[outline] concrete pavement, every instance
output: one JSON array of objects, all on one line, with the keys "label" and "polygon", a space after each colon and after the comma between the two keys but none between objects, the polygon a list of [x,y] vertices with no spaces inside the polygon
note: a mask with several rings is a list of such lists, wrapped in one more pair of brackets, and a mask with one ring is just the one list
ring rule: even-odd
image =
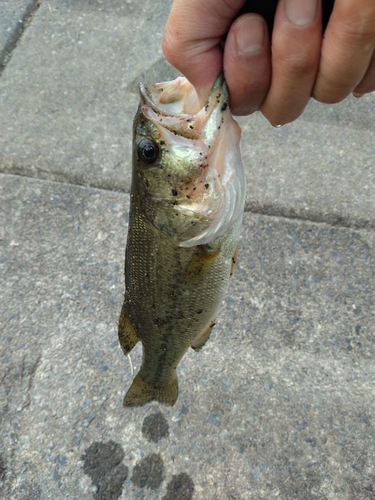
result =
[{"label": "concrete pavement", "polygon": [[[375,94],[327,107],[312,101],[299,121],[275,130],[259,115],[241,118],[243,155],[248,181],[247,208],[237,267],[211,340],[200,353],[189,352],[179,366],[180,396],[172,410],[154,403],[140,409],[124,410],[121,401],[132,379],[130,363],[118,348],[116,328],[124,288],[123,273],[130,181],[131,124],[138,103],[137,86],[139,80],[162,81],[178,75],[162,58],[160,42],[170,2],[48,0],[40,2],[10,0],[0,3],[0,65],[4,64],[0,80],[1,285],[0,352],[0,499],[134,499],[375,500],[375,383],[375,232]],[[140,364],[141,350],[137,347],[131,357],[135,371]]]}]

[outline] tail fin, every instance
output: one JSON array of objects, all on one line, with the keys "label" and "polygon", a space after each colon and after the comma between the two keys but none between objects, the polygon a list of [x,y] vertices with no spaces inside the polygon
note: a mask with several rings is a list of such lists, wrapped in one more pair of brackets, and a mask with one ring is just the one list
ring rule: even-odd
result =
[{"label": "tail fin", "polygon": [[140,371],[136,376],[124,399],[124,407],[135,407],[142,406],[154,400],[169,406],[173,406],[177,400],[178,394],[178,381],[176,372],[175,371],[167,386],[157,387],[150,384],[144,381]]}]

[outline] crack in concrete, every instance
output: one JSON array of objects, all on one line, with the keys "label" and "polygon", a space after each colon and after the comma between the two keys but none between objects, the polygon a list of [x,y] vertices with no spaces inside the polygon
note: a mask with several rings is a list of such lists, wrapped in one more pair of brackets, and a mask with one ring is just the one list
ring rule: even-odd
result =
[{"label": "crack in concrete", "polygon": [[42,0],[31,0],[26,9],[22,17],[18,22],[14,29],[11,33],[7,42],[4,47],[0,52],[0,77],[11,59],[14,51],[18,45],[25,31],[32,21],[36,12],[40,6]]},{"label": "crack in concrete", "polygon": [[358,230],[375,231],[375,221],[368,218],[360,217],[350,217],[336,213],[327,209],[325,212],[311,209],[306,211],[301,207],[276,206],[271,203],[264,203],[261,205],[255,202],[247,202],[245,206],[245,213],[249,212],[254,214],[268,216],[275,216],[287,219],[293,219],[301,221],[306,221],[316,223],[323,223],[328,225],[348,228]]}]

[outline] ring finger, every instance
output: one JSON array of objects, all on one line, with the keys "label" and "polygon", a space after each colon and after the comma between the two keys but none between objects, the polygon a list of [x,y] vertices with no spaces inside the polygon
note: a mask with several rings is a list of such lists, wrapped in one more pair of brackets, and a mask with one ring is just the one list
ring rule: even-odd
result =
[{"label": "ring finger", "polygon": [[280,0],[276,13],[272,38],[272,76],[270,89],[264,102],[261,107],[262,114],[272,123],[281,125],[295,120],[303,111],[310,98],[319,64],[322,35],[322,23],[321,2],[317,0]]}]

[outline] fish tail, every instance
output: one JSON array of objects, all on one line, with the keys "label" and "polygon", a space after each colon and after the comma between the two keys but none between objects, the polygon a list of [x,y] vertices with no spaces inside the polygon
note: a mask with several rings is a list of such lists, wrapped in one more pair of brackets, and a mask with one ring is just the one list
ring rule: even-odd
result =
[{"label": "fish tail", "polygon": [[141,371],[138,373],[135,378],[124,399],[124,407],[135,407],[142,406],[154,400],[169,406],[173,406],[177,400],[178,394],[178,383],[177,374],[175,370],[168,384],[161,387],[154,386],[143,380]]}]

